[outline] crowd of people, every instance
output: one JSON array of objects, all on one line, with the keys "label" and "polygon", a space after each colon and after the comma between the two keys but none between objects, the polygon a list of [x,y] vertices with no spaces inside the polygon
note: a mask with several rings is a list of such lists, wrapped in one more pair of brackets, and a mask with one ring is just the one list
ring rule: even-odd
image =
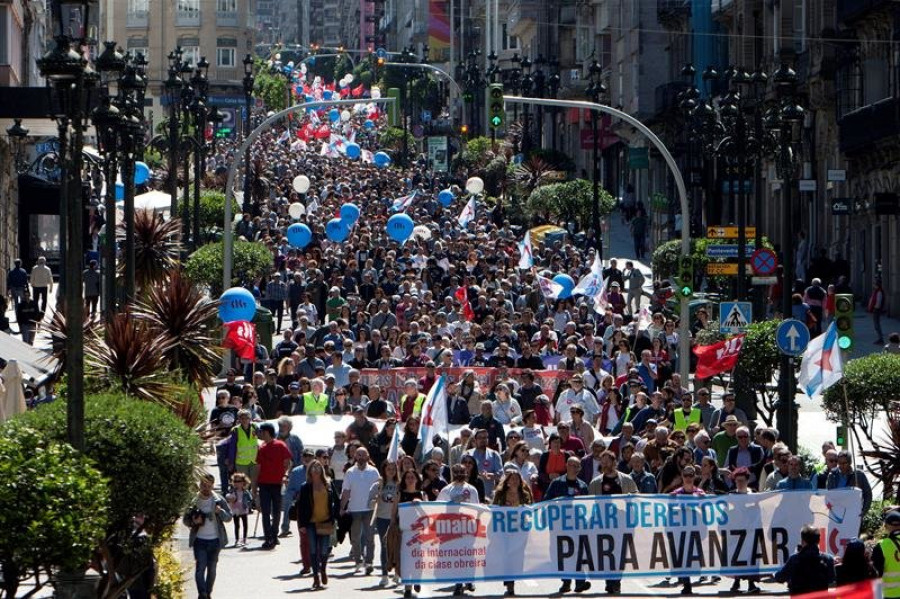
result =
[{"label": "crowd of people", "polygon": [[[397,514],[399,504],[424,500],[516,506],[574,496],[655,493],[698,496],[806,489],[861,488],[866,512],[873,498],[865,475],[853,466],[850,454],[829,443],[822,447],[821,461],[811,466],[790,452],[775,429],[754,425],[727,391],[714,403],[710,387],[680,379],[677,322],[666,309],[668,286],[654,281],[652,292],[637,264],[610,260],[602,274],[608,285],[607,303],[600,310],[591,298],[546,299],[537,280],[539,272],[566,273],[577,281],[593,263],[591,234],[534,245],[535,269],[519,269],[521,229],[510,224],[502,202],[492,206],[479,197],[475,218],[461,228],[457,218],[464,201],[445,207],[435,196],[453,182],[429,172],[421,161],[407,168],[380,169],[372,164],[292,149],[297,122],[287,131],[271,130],[253,150],[254,161],[269,166],[272,185],[267,204],[249,206],[236,226],[238,236],[267,245],[274,255],[275,272],[244,284],[274,313],[280,335],[273,348],[262,348],[256,360],[229,371],[209,420],[218,435],[217,458],[222,495],[234,520],[235,546],[248,543],[247,513],[260,509],[266,550],[294,534],[289,523],[295,520],[303,575],[311,575],[313,589],[327,586],[331,547],[348,539],[357,575],[380,575],[380,586],[400,585]],[[447,375],[447,415],[457,432],[425,453],[419,435],[421,410],[427,394],[440,375]],[[353,415],[353,423],[336,433],[331,447],[307,448],[290,415]],[[395,201],[416,192],[404,209],[423,230],[404,244],[392,241],[384,228]],[[346,242],[329,241],[324,224],[349,200],[363,211]],[[289,205],[300,202],[314,238],[306,248],[292,248],[285,237]],[[210,595],[215,574],[207,543],[198,552],[198,591],[203,599]],[[372,371],[411,373],[400,389],[384,390]],[[756,577],[734,579],[732,591],[758,591]],[[559,593],[585,591],[591,582],[563,580]],[[545,370],[563,371],[550,389],[535,382]],[[399,459],[388,459],[395,428],[401,429]],[[312,181],[306,194],[296,192],[291,181],[300,174]],[[217,550],[227,545],[222,535],[207,524],[201,539],[219,539]],[[221,169],[234,159],[225,147],[211,167]],[[691,332],[707,326],[708,314],[701,309]],[[621,581],[607,580],[606,592],[621,593]],[[693,593],[692,579],[679,579],[684,595]],[[361,134],[356,141],[374,150],[372,139]],[[457,595],[475,588],[462,582],[453,589]],[[642,324],[638,313],[649,305],[650,319]],[[515,595],[515,582],[509,581],[505,594]],[[406,585],[405,598],[419,590]]]}]

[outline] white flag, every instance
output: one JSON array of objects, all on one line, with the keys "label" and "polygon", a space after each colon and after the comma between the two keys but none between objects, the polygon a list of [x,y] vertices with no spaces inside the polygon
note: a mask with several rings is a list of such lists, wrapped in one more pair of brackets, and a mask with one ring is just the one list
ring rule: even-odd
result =
[{"label": "white flag", "polygon": [[400,445],[400,433],[401,427],[400,423],[396,423],[390,445],[386,460],[396,463],[399,459]]},{"label": "white flag", "polygon": [[591,266],[591,272],[599,276],[602,276],[602,262],[600,258],[600,253],[595,250],[594,259]]},{"label": "white flag", "polygon": [[582,295],[587,297],[594,298],[604,290],[603,281],[601,275],[591,271],[579,280],[577,284],[572,291],[572,295]]},{"label": "white flag", "polygon": [[[810,341],[803,355],[798,383],[804,392],[812,399],[820,398],[826,389],[841,380],[843,372],[842,355],[841,350],[838,345],[838,337],[836,323],[832,322],[827,331]],[[790,330],[787,337],[791,338]]]},{"label": "white flag", "polygon": [[419,440],[422,445],[422,455],[427,457],[434,447],[433,438],[437,436],[447,437],[449,426],[447,409],[446,376],[442,374],[431,388],[422,406],[422,414],[419,432]]},{"label": "white flag", "polygon": [[560,294],[563,292],[563,286],[548,278],[542,276],[536,273],[537,278],[541,292],[545,299],[554,300],[558,299]]},{"label": "white flag", "polygon": [[461,228],[465,229],[468,225],[475,217],[476,207],[475,196],[472,196],[465,206],[458,218],[458,222]]},{"label": "white flag", "polygon": [[641,308],[638,319],[637,326],[638,330],[641,331],[646,330],[650,325],[652,321],[652,316],[647,306]]},{"label": "white flag", "polygon": [[594,311],[599,314],[604,314],[608,306],[607,294],[608,280],[605,278],[602,282],[600,292],[594,296]]},{"label": "white flag", "polygon": [[520,252],[520,259],[518,268],[524,270],[534,267],[534,260],[533,256],[530,231],[526,231],[523,240],[517,245]]}]

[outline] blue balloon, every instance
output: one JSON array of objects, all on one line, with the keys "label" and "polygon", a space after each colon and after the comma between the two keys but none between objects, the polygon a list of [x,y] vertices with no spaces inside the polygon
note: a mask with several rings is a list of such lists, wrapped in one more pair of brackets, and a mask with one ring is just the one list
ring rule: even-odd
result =
[{"label": "blue balloon", "polygon": [[330,220],[326,225],[326,236],[332,241],[339,243],[344,241],[349,237],[350,231],[349,225],[338,218]]},{"label": "blue balloon", "polygon": [[305,248],[310,242],[312,238],[312,233],[308,226],[302,223],[294,223],[287,228],[287,237],[291,246],[301,249]]},{"label": "blue balloon", "polygon": [[233,287],[224,292],[220,298],[219,315],[222,321],[226,323],[236,321],[250,321],[254,318],[257,307],[255,299],[252,292],[242,287]]},{"label": "blue balloon", "polygon": [[374,129],[375,125],[375,123],[371,120],[367,119],[364,123],[364,127],[365,129],[370,130]]},{"label": "blue balloon", "polygon": [[306,102],[313,102],[314,100],[314,96],[309,94],[306,94],[304,97]]},{"label": "blue balloon", "polygon": [[401,243],[409,239],[412,234],[414,226],[414,222],[411,217],[405,214],[395,214],[389,218],[386,229],[390,238]]},{"label": "blue balloon", "polygon": [[324,90],[322,96],[323,100],[331,100],[333,96],[333,92],[330,90]]},{"label": "blue balloon", "polygon": [[116,201],[120,201],[124,200],[124,184],[120,182],[115,182],[115,197]]},{"label": "blue balloon", "polygon": [[358,220],[360,216],[360,210],[358,206],[352,203],[346,203],[341,206],[340,211],[340,220],[349,225],[355,224]]},{"label": "blue balloon", "polygon": [[572,277],[564,273],[560,273],[553,277],[553,281],[563,287],[563,289],[559,295],[559,299],[566,299],[570,297],[576,284]]},{"label": "blue balloon", "polygon": [[449,189],[446,189],[439,192],[438,197],[441,204],[445,207],[449,206],[453,202],[454,198],[453,192]]},{"label": "blue balloon", "polygon": [[383,151],[375,152],[374,159],[375,165],[381,168],[385,168],[391,163],[391,159],[389,155]]},{"label": "blue balloon", "polygon": [[135,185],[141,185],[145,183],[149,180],[150,176],[150,167],[145,163],[139,161],[135,163],[134,180]]},{"label": "blue balloon", "polygon": [[355,143],[351,143],[347,145],[345,150],[347,157],[354,160],[359,158],[361,154],[361,149],[359,145]]},{"label": "blue balloon", "polygon": [[[338,122],[340,119],[340,111],[336,109],[331,109],[328,114],[329,118],[331,122]],[[331,98],[327,98],[325,99],[329,99]]]}]

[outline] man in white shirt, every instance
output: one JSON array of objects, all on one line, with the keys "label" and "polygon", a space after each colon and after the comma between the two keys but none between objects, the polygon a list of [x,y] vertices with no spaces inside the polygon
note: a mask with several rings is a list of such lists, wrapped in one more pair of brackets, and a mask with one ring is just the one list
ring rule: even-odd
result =
[{"label": "man in white shirt", "polygon": [[585,419],[589,422],[595,422],[600,410],[599,406],[593,393],[583,387],[583,378],[581,374],[574,374],[569,381],[570,387],[561,393],[557,401],[555,408],[557,422],[568,422],[572,420],[570,409],[574,405],[580,405],[584,411]]},{"label": "man in white shirt", "polygon": [[374,541],[373,531],[371,526],[373,510],[369,503],[370,490],[375,483],[381,479],[377,469],[369,463],[369,454],[367,449],[361,447],[355,453],[355,466],[349,469],[345,474],[341,497],[341,515],[348,514],[352,517],[351,540],[351,555],[356,555],[356,565],[354,573],[358,573],[362,568],[364,562],[366,575],[373,573]]},{"label": "man in white shirt", "polygon": [[53,288],[53,275],[51,270],[46,264],[46,257],[40,256],[37,261],[30,274],[30,281],[33,292],[34,301],[39,304],[39,310],[45,313],[47,304],[48,294]]}]

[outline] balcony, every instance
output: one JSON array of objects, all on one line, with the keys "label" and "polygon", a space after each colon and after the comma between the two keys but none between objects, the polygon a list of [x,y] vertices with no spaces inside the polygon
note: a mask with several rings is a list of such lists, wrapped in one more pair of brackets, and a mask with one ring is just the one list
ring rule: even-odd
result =
[{"label": "balcony", "polygon": [[216,22],[217,26],[226,27],[238,27],[239,24],[238,11],[216,11]]},{"label": "balcony", "polygon": [[509,6],[507,19],[508,35],[524,38],[530,37],[527,34],[530,29],[536,27],[537,22],[536,17],[542,13],[540,11],[543,5],[539,0],[513,0]]},{"label": "balcony", "polygon": [[201,22],[201,11],[197,10],[176,10],[176,16],[175,25],[181,27],[199,27]]},{"label": "balcony", "polygon": [[869,13],[876,10],[890,7],[895,4],[892,0],[837,0],[836,12],[838,23],[850,23],[864,17]]},{"label": "balcony", "polygon": [[674,81],[657,86],[655,90],[655,115],[661,116],[673,113],[679,111],[679,94],[689,87],[685,82]]},{"label": "balcony", "polygon": [[658,19],[662,24],[667,25],[689,17],[691,13],[691,0],[657,0],[657,13]]},{"label": "balcony", "polygon": [[129,28],[147,28],[149,25],[149,11],[145,10],[136,10],[134,11],[128,11],[126,17],[126,26]]},{"label": "balcony", "polygon": [[840,138],[840,150],[849,153],[859,153],[880,141],[900,135],[900,98],[893,97],[881,100],[848,113],[838,121]]}]

